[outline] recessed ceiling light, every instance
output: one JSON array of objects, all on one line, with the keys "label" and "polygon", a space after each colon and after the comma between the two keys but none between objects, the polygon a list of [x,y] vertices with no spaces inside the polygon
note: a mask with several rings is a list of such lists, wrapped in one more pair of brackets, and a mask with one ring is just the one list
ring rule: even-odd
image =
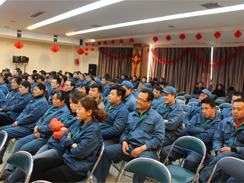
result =
[{"label": "recessed ceiling light", "polygon": [[101,0],[96,2],[95,2],[84,6],[67,12],[51,18],[37,23],[32,25],[28,27],[27,28],[27,29],[32,30],[36,28],[44,26],[55,22],[69,18],[77,15],[91,11],[97,9],[113,4],[123,1],[125,0]]},{"label": "recessed ceiling light", "polygon": [[7,0],[0,0],[0,7],[5,1]]},{"label": "recessed ceiling light", "polygon": [[175,28],[175,26],[171,25],[167,26],[170,28]]},{"label": "recessed ceiling light", "polygon": [[84,30],[74,32],[70,33],[66,33],[66,35],[71,36],[71,35],[82,34],[99,31],[117,28],[131,26],[137,25],[163,21],[179,19],[193,17],[208,15],[223,13],[237,11],[244,10],[244,4],[239,4],[241,5],[237,5],[231,6],[218,8],[206,10],[197,11],[184,13],[179,14],[171,15],[160,17],[153,18],[140,20],[122,23],[105,26],[101,27]]}]

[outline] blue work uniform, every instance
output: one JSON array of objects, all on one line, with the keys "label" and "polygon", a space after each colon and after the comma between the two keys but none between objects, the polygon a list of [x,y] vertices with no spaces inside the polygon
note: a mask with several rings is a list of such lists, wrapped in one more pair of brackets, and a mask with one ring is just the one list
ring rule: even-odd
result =
[{"label": "blue work uniform", "polygon": [[0,108],[3,106],[7,99],[6,98],[6,97],[2,91],[0,91]]},{"label": "blue work uniform", "polygon": [[227,108],[223,109],[219,115],[219,118],[222,120],[226,118],[232,117],[232,108]]},{"label": "blue work uniform", "polygon": [[202,107],[200,101],[199,103],[193,104],[189,109],[187,113],[184,118],[184,123],[187,128],[187,126],[188,124],[192,118],[194,116],[199,113],[202,114]]},{"label": "blue work uniform", "polygon": [[52,89],[51,93],[49,93],[49,99],[48,103],[49,107],[52,107],[53,106],[53,102],[51,101],[53,101],[53,97],[54,93],[60,90],[61,89],[59,89],[55,91]]},{"label": "blue work uniform", "polygon": [[110,87],[107,83],[103,88],[103,90],[101,94],[102,97],[107,97],[109,95],[110,91]]},{"label": "blue work uniform", "polygon": [[132,92],[130,95],[125,98],[123,102],[125,105],[128,111],[131,112],[135,111],[137,107],[136,104],[136,99],[133,95]]},{"label": "blue work uniform", "polygon": [[[244,159],[244,123],[243,123],[237,128],[236,129],[235,119],[232,117],[228,118],[226,118],[221,122],[216,131],[213,140],[213,148],[215,152],[218,152],[221,148],[226,147],[230,147],[232,151],[225,151],[218,154],[217,155],[211,162],[211,163],[206,166],[200,173],[200,180],[203,182],[207,182],[210,176],[213,169],[218,161],[223,158],[228,156],[229,157],[235,157],[240,159]],[[213,176],[212,181],[217,182],[226,182],[229,177],[222,171],[218,169],[217,170]]]},{"label": "blue work uniform", "polygon": [[8,89],[5,83],[1,83],[3,84],[0,84],[0,92],[1,90],[6,97],[8,93]]},{"label": "blue work uniform", "polygon": [[75,84],[75,88],[81,87],[81,85],[86,84],[86,82],[87,84],[86,79],[81,80],[79,79]]},{"label": "blue work uniform", "polygon": [[136,99],[139,93],[135,90],[131,93],[133,94]]},{"label": "blue work uniform", "polygon": [[167,107],[167,104],[163,103],[158,106],[157,111],[162,117],[164,120],[168,120],[168,122],[165,122],[165,140],[163,146],[166,146],[174,143],[175,140],[182,135],[183,127],[182,125],[184,116],[184,112],[181,106],[176,102],[171,105],[172,106]]},{"label": "blue work uniform", "polygon": [[36,83],[34,81],[31,85],[31,91],[34,92],[34,87]]},{"label": "blue work uniform", "polygon": [[133,81],[135,82],[132,82],[133,86],[133,89],[137,89],[137,88],[139,84],[137,81]]},{"label": "blue work uniform", "polygon": [[54,90],[51,88],[51,84],[49,82],[45,81],[45,84],[47,91],[48,89],[48,93],[50,93]]},{"label": "blue work uniform", "polygon": [[[165,130],[165,125],[163,120],[161,116],[153,109],[149,108],[145,113],[141,114],[137,111],[132,112],[129,114],[128,121],[126,124],[126,127],[122,134],[120,138],[120,143],[112,145],[106,147],[103,155],[94,173],[99,183],[100,182],[105,182],[107,176],[110,168],[111,162],[117,163],[122,160],[129,161],[134,158],[128,155],[125,155],[122,150],[122,142],[127,141],[129,148],[129,154],[136,148],[146,145],[147,150],[141,153],[138,158],[144,157],[154,159],[158,158],[156,154],[157,150],[161,148],[164,140]],[[145,178],[146,177],[135,174],[134,177],[133,182],[144,182]]]},{"label": "blue work uniform", "polygon": [[154,98],[151,104],[151,108],[155,110],[157,110],[157,108],[160,104],[164,103],[164,99],[161,97],[157,98]]}]

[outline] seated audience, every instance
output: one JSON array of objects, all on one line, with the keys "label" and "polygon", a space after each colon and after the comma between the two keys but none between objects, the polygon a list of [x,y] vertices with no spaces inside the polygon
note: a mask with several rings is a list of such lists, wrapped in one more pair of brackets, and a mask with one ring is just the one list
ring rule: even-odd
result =
[{"label": "seated audience", "polygon": [[163,92],[163,89],[159,86],[155,87],[155,88],[153,92],[154,94],[154,98],[152,102],[151,107],[152,109],[156,110],[159,105],[165,102],[164,101],[163,97],[161,97]]},{"label": "seated audience", "polygon": [[34,87],[36,83],[35,82],[35,76],[33,75],[29,75],[27,79],[31,86],[31,91],[34,92]]},{"label": "seated audience", "polygon": [[53,96],[56,91],[61,90],[59,89],[61,84],[61,79],[56,75],[54,75],[51,83],[51,87],[52,89],[50,94],[49,92],[49,99],[48,103],[49,107],[51,107],[53,103],[52,102]]},{"label": "seated audience", "polygon": [[89,86],[92,84],[92,77],[89,73],[87,76],[86,74],[86,81]]},{"label": "seated audience", "polygon": [[0,91],[2,91],[2,92],[6,97],[8,93],[8,89],[6,83],[5,85],[4,76],[2,75],[0,75]]},{"label": "seated audience", "polygon": [[234,87],[230,87],[227,94],[226,95],[227,101],[230,102],[231,102],[232,98],[232,96],[235,91]]},{"label": "seated audience", "polygon": [[0,108],[2,108],[2,107],[6,101],[7,100],[5,96],[1,90],[0,92]]},{"label": "seated audience", "polygon": [[81,73],[79,73],[79,78],[75,85],[75,88],[78,88],[82,86],[80,85],[86,84],[86,80],[83,74]]},{"label": "seated audience", "polygon": [[85,84],[81,85],[81,86],[78,90],[83,92],[85,95],[89,95],[90,86],[88,84]]},{"label": "seated audience", "polygon": [[107,97],[108,96],[110,91],[110,87],[106,78],[104,76],[101,81],[102,87],[103,87],[102,90],[101,96],[103,97]]},{"label": "seated audience", "polygon": [[204,89],[203,84],[203,82],[201,81],[197,83],[194,89],[193,94],[200,94],[200,92]]},{"label": "seated audience", "polygon": [[137,88],[137,90],[139,93],[141,89],[145,88],[145,84],[147,83],[147,77],[144,76],[142,79],[142,80],[139,84]]},{"label": "seated audience", "polygon": [[137,81],[137,77],[138,76],[134,75],[132,81],[133,87],[133,91],[135,88],[136,90],[139,84]]},{"label": "seated audience", "polygon": [[224,89],[222,84],[218,84],[216,88],[213,92],[213,94],[214,94],[218,97],[225,97],[225,94]]},{"label": "seated audience", "polygon": [[89,96],[91,97],[97,102],[98,108],[103,109],[105,108],[105,106],[103,102],[103,97],[101,95],[102,90],[102,86],[101,85],[97,83],[93,83],[90,88],[89,92]]},{"label": "seated audience", "polygon": [[61,79],[61,81],[60,90],[61,90],[65,91],[65,84],[67,80],[67,76],[63,75]]}]

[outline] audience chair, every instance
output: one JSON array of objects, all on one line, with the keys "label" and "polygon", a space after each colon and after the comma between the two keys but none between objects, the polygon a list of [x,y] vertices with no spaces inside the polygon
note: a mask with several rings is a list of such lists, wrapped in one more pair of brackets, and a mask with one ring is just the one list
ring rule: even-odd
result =
[{"label": "audience chair", "polygon": [[8,135],[6,131],[0,131],[0,151],[1,151],[7,139]]},{"label": "audience chair", "polygon": [[184,111],[185,112],[187,113],[191,106],[190,105],[180,104],[182,108]]},{"label": "audience chair", "polygon": [[220,110],[222,110],[226,108],[232,108],[232,104],[228,103],[223,103],[219,105]]},{"label": "audience chair", "polygon": [[215,101],[217,106],[218,105],[219,107],[220,104],[225,103],[225,100],[221,99],[216,99]]},{"label": "audience chair", "polygon": [[190,102],[197,102],[198,104],[199,100],[200,99],[193,98],[188,101]]},{"label": "audience chair", "polygon": [[185,94],[184,97],[189,100],[192,98],[191,95],[187,94]]},{"label": "audience chair", "polygon": [[212,94],[211,97],[212,98],[216,100],[218,97],[214,94]]},{"label": "audience chair", "polygon": [[177,139],[172,146],[165,160],[164,164],[166,163],[171,152],[175,145],[189,149],[194,151],[202,155],[203,156],[201,161],[196,171],[196,173],[194,173],[180,166],[172,164],[166,166],[171,174],[173,183],[184,182],[195,182],[199,175],[199,171],[204,161],[206,154],[206,147],[204,143],[199,139],[195,137],[191,136],[184,136]]},{"label": "audience chair", "polygon": [[244,161],[240,159],[232,157],[225,157],[221,159],[220,159],[215,166],[210,177],[208,181],[208,183],[210,183],[215,172],[217,168],[219,168],[227,174],[241,182],[244,182],[243,170],[244,168]]},{"label": "audience chair", "polygon": [[216,99],[221,99],[225,101],[225,102],[229,102],[228,101],[226,97],[219,97]]},{"label": "audience chair", "polygon": [[125,171],[142,175],[148,178],[155,180],[159,182],[170,183],[172,182],[170,173],[164,164],[156,160],[148,158],[136,158],[127,163],[123,169],[120,175],[118,182],[120,182],[121,179],[124,171]]},{"label": "audience chair", "polygon": [[197,104],[197,102],[190,102],[186,105],[192,106],[193,104]]},{"label": "audience chair", "polygon": [[184,96],[186,93],[183,91],[182,91],[178,93],[177,96]]},{"label": "audience chair", "polygon": [[175,99],[184,101],[185,103],[186,100],[184,96],[177,96]]},{"label": "audience chair", "polygon": [[199,98],[199,94],[192,94],[192,98],[200,99]]}]

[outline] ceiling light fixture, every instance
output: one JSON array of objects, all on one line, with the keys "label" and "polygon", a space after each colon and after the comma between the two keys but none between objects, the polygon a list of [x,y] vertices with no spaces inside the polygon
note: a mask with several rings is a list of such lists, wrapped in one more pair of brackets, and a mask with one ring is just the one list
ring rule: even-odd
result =
[{"label": "ceiling light fixture", "polygon": [[[237,5],[231,6],[218,8],[206,10],[203,10],[192,12],[178,14],[165,16],[141,20],[128,22],[116,24],[100,27],[84,30],[74,32],[72,35],[81,34],[105,30],[123,27],[131,26],[149,23],[164,21],[171,20],[186,18],[193,17],[208,15],[223,13],[237,11],[244,10],[244,4],[239,4],[241,5]],[[66,33],[66,35],[69,35],[69,33]]]},{"label": "ceiling light fixture", "polygon": [[5,1],[7,0],[0,0],[0,7]]},{"label": "ceiling light fixture", "polygon": [[28,27],[27,28],[27,29],[32,30],[36,28],[44,26],[55,22],[69,18],[77,15],[91,11],[97,9],[113,4],[123,1],[125,0],[101,0],[96,2],[95,2],[73,10],[67,12],[56,16],[46,20],[39,22]]}]

